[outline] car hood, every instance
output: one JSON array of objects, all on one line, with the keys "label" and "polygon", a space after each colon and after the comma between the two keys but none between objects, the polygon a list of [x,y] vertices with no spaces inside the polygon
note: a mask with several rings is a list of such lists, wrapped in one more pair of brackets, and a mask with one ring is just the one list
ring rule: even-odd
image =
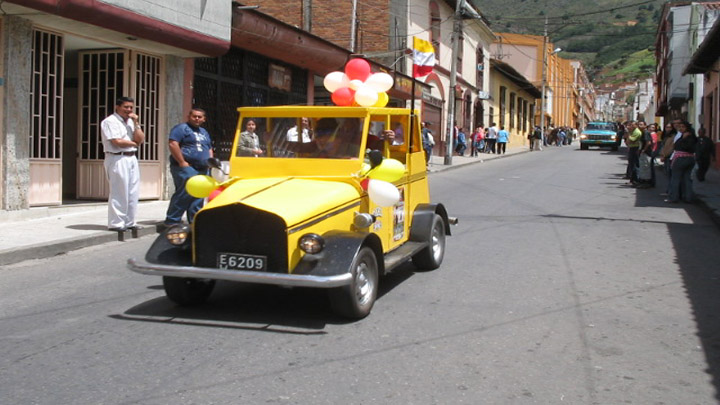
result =
[{"label": "car hood", "polygon": [[206,205],[204,209],[210,209],[231,204],[240,203],[265,211],[274,213],[284,219],[288,227],[292,226],[354,200],[360,199],[361,194],[360,189],[350,183],[336,180],[326,180],[285,177],[281,178],[242,179],[231,185]]}]

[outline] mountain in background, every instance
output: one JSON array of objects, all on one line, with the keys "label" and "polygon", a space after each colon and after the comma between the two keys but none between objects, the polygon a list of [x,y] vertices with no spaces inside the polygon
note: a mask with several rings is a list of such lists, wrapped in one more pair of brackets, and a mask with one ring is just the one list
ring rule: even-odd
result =
[{"label": "mountain in background", "polygon": [[655,68],[654,45],[657,28],[665,0],[559,0],[555,1],[539,0],[470,0],[489,21],[491,29],[496,33],[503,32],[538,35],[543,35],[546,22],[548,35],[552,43],[563,50],[559,55],[565,58],[582,60],[594,84],[631,81],[650,76]]}]

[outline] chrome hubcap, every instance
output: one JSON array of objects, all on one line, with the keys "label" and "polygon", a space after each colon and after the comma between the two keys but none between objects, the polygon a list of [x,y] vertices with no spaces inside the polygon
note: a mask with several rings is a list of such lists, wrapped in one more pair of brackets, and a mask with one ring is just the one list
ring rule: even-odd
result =
[{"label": "chrome hubcap", "polygon": [[357,268],[355,280],[356,288],[356,296],[358,301],[361,305],[365,305],[369,301],[372,291],[373,287],[372,282],[367,276],[368,268],[367,264],[363,262],[359,264]]}]

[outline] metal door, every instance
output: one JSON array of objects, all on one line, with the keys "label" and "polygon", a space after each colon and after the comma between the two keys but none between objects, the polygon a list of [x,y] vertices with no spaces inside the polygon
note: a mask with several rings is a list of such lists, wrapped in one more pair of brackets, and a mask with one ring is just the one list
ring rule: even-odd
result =
[{"label": "metal door", "polygon": [[33,31],[32,58],[31,105],[31,128],[29,140],[29,155],[30,177],[29,202],[30,206],[43,205],[58,205],[62,203],[62,139],[63,83],[64,79],[63,62],[64,49],[62,35],[36,29]]},{"label": "metal door", "polygon": [[114,112],[116,98],[126,95],[135,98],[136,112],[140,117],[147,140],[139,149],[138,157],[141,177],[140,192],[140,199],[160,199],[162,187],[162,174],[158,145],[160,129],[161,59],[157,57],[138,53],[127,50],[82,51],[79,56],[79,107],[78,111],[79,133],[79,151],[77,187],[77,198],[106,199],[110,193],[103,164],[104,158],[100,125],[103,119]]}]

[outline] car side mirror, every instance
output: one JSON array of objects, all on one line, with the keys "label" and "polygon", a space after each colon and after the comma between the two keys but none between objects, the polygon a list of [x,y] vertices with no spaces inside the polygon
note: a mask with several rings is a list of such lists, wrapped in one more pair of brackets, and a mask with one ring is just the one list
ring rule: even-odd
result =
[{"label": "car side mirror", "polygon": [[227,175],[227,173],[223,170],[221,161],[217,158],[215,157],[210,157],[212,158],[208,158],[207,163],[209,167],[214,168],[221,171],[223,174]]},{"label": "car side mirror", "polygon": [[369,159],[371,168],[374,168],[381,164],[381,163],[383,159],[383,155],[381,151],[377,150],[371,150],[368,154]]}]

